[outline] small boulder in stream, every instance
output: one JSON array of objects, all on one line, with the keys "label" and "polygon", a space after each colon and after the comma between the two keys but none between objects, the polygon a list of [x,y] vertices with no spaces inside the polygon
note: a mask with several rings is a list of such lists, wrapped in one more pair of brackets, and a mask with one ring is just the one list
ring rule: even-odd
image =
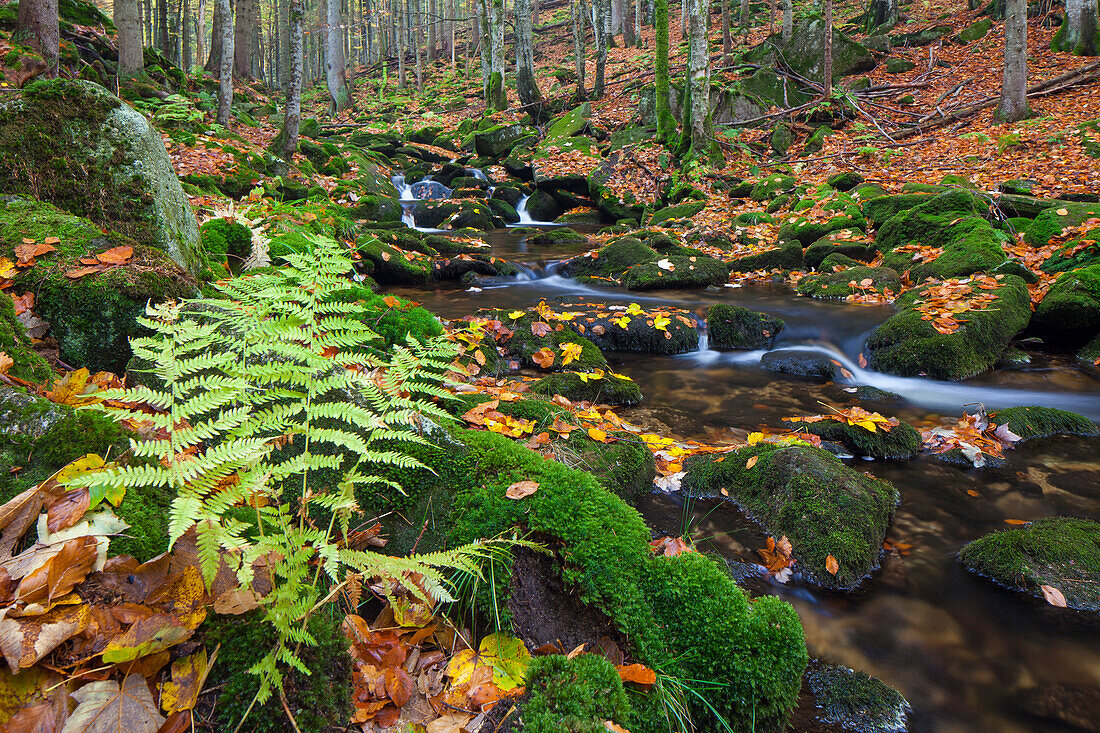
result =
[{"label": "small boulder in stream", "polygon": [[826,441],[844,446],[853,455],[859,457],[882,459],[905,459],[913,457],[920,451],[922,442],[920,433],[908,423],[902,422],[891,427],[880,423],[873,432],[859,425],[853,425],[843,420],[825,419],[811,422],[801,421],[793,422],[786,426],[791,429],[815,435]]},{"label": "small boulder in stream", "polygon": [[448,198],[453,191],[441,183],[435,181],[423,180],[415,183],[410,186],[410,193],[417,199],[428,199],[439,200]]},{"label": "small boulder in stream", "polygon": [[999,425],[1007,425],[1008,429],[1023,440],[1027,440],[1060,435],[1095,436],[1099,434],[1096,426],[1091,420],[1077,413],[1042,406],[1022,406],[999,410],[991,415],[992,421]]},{"label": "small boulder in stream", "polygon": [[785,348],[775,351],[769,351],[761,356],[761,366],[770,371],[802,377],[830,380],[841,380],[844,375],[842,371],[843,367],[839,361],[820,351],[807,349]]},{"label": "small boulder in stream", "polygon": [[805,679],[816,706],[820,709],[819,720],[828,725],[838,725],[846,730],[862,733],[905,733],[908,729],[907,718],[912,708],[901,693],[877,678],[860,671],[856,671],[840,665],[829,665],[813,660],[806,670]]},{"label": "small boulder in stream", "polygon": [[1066,608],[1100,614],[1100,523],[1088,519],[1064,517],[1045,517],[1022,527],[993,532],[969,543],[959,553],[959,560],[970,570],[1008,588],[1023,592],[1056,605],[1061,605],[1063,599]]},{"label": "small boulder in stream", "polygon": [[784,327],[784,322],[767,314],[728,304],[718,304],[711,307],[707,314],[709,345],[713,348],[744,349],[750,350],[771,348],[778,334]]},{"label": "small boulder in stream", "polygon": [[[760,443],[731,453],[690,456],[684,464],[686,474],[680,488],[685,495],[722,498],[721,490],[770,535],[776,538],[785,536],[792,542],[795,571],[808,581],[829,589],[848,590],[857,587],[878,565],[884,539],[900,495],[891,484],[852,469],[826,451],[804,445]],[[830,573],[826,565],[829,556],[837,561],[837,573]]]}]

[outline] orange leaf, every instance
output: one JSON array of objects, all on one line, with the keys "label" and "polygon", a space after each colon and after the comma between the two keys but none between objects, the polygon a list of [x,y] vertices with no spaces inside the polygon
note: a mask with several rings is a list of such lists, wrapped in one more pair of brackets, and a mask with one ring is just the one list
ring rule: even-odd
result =
[{"label": "orange leaf", "polygon": [[87,267],[79,268],[66,272],[66,277],[73,279],[78,279],[91,274],[101,271],[102,267],[97,266]]},{"label": "orange leaf", "polygon": [[655,685],[656,675],[654,670],[641,664],[631,664],[629,665],[617,665],[616,669],[623,682],[630,682],[645,686]]},{"label": "orange leaf", "polygon": [[746,463],[745,468],[748,469],[752,469],[757,463],[759,459],[759,455],[755,455],[750,457]]},{"label": "orange leaf", "polygon": [[539,487],[539,483],[532,481],[520,481],[509,486],[506,491],[506,497],[513,500],[518,500],[531,495],[537,491]]},{"label": "orange leaf", "polygon": [[838,574],[839,569],[839,565],[837,560],[830,554],[826,556],[825,564],[826,570],[830,573],[834,575]]},{"label": "orange leaf", "polygon": [[1040,586],[1044,598],[1050,605],[1063,608],[1067,607],[1067,602],[1062,592],[1057,588],[1047,585]]},{"label": "orange leaf", "polygon": [[1007,524],[1016,526],[1025,525],[1029,523],[1029,522],[1025,520],[1015,519],[1006,519],[1003,521]]},{"label": "orange leaf", "polygon": [[129,246],[118,246],[96,255],[97,260],[105,264],[120,265],[129,261],[133,254],[133,247]]}]

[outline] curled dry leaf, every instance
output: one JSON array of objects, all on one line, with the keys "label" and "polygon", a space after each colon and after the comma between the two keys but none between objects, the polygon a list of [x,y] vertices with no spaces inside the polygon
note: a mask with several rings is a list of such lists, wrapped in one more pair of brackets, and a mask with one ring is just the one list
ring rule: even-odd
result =
[{"label": "curled dry leaf", "polygon": [[616,669],[622,681],[634,683],[639,685],[648,686],[655,684],[656,680],[656,674],[654,670],[638,663],[627,665],[616,665]]},{"label": "curled dry leaf", "polygon": [[752,469],[757,463],[759,459],[759,455],[754,455],[747,460],[745,467],[747,469]]},{"label": "curled dry leaf", "polygon": [[521,481],[513,484],[507,488],[506,493],[507,498],[514,500],[518,500],[534,494],[539,489],[539,483],[532,481]]},{"label": "curled dry leaf", "polygon": [[1046,602],[1056,607],[1067,608],[1067,603],[1065,596],[1058,588],[1048,585],[1041,585],[1040,588]]}]

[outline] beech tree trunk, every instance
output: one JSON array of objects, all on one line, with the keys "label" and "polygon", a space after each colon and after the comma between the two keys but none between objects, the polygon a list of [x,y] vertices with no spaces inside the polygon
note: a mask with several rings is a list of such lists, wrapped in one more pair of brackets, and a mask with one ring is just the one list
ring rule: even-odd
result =
[{"label": "beech tree trunk", "polygon": [[140,8],[140,0],[114,0],[113,7],[113,19],[117,29],[118,59],[118,75],[120,80],[134,77],[142,74],[144,65]]},{"label": "beech tree trunk", "polygon": [[204,67],[204,71],[216,75],[220,74],[223,31],[222,14],[223,3],[219,0],[214,0],[211,28],[211,34],[210,49]]},{"label": "beech tree trunk", "polygon": [[722,0],[721,5],[722,43],[722,52],[724,57],[728,57],[732,52],[732,41],[730,29],[730,0]]},{"label": "beech tree trunk", "polygon": [[514,45],[516,58],[516,79],[517,93],[522,104],[526,106],[534,105],[541,102],[541,95],[535,81],[534,62],[533,55],[532,6],[533,0],[515,0],[514,6],[515,22]]},{"label": "beech tree trunk", "polygon": [[691,0],[681,0],[680,32],[682,40],[688,38],[688,18],[690,13],[689,4]]},{"label": "beech tree trunk", "polygon": [[789,42],[793,33],[793,0],[782,0],[783,14],[783,18],[781,34],[781,38],[784,43]]},{"label": "beech tree trunk", "polygon": [[303,72],[303,38],[302,23],[304,15],[304,0],[292,0],[289,10],[288,41],[290,56],[287,61],[288,73],[287,94],[281,143],[279,153],[288,162],[298,147],[301,108],[300,100]]},{"label": "beech tree trunk", "polygon": [[205,37],[206,27],[205,23],[206,7],[206,0],[198,0],[197,5],[197,12],[195,22],[195,43],[196,51],[194,61],[195,65],[204,65],[206,58],[206,48]]},{"label": "beech tree trunk", "polygon": [[578,99],[586,98],[585,78],[586,74],[586,39],[584,26],[586,11],[584,0],[571,0],[571,6],[574,40],[575,68],[577,79],[576,95]]},{"label": "beech tree trunk", "polygon": [[1007,0],[1006,5],[1004,62],[1002,87],[1000,103],[994,117],[1002,122],[1015,122],[1027,118],[1030,113],[1026,98],[1027,76],[1027,0]]},{"label": "beech tree trunk", "polygon": [[636,45],[636,39],[635,37],[633,12],[634,8],[634,0],[623,0],[623,14],[621,31],[624,46],[629,47]]},{"label": "beech tree trunk", "polygon": [[823,77],[822,82],[824,90],[824,97],[827,99],[831,97],[833,84],[833,0],[825,0],[824,14],[825,26],[823,49]]},{"label": "beech tree trunk", "polygon": [[703,155],[711,146],[711,129],[709,106],[709,85],[710,59],[708,38],[709,4],[708,0],[693,0],[689,17],[689,41],[688,78],[690,106],[689,111],[686,98],[683,116],[687,119],[690,113],[690,136],[692,156]]},{"label": "beech tree trunk", "polygon": [[671,112],[669,101],[669,33],[668,0],[655,0],[654,9],[655,41],[655,105],[658,141],[670,147],[674,144],[675,122]]},{"label": "beech tree trunk", "polygon": [[234,43],[233,13],[230,0],[217,0],[221,18],[219,79],[219,94],[218,98],[217,123],[228,127],[233,97],[233,65]]},{"label": "beech tree trunk", "polygon": [[47,67],[46,74],[51,78],[58,76],[59,58],[59,45],[60,41],[58,0],[19,0],[17,15],[17,35],[40,53]]},{"label": "beech tree trunk", "polygon": [[489,87],[490,108],[503,111],[507,106],[507,94],[505,86],[504,23],[504,13],[503,0],[488,0],[490,43],[490,61],[491,65]]},{"label": "beech tree trunk", "polygon": [[739,23],[741,27],[741,31],[743,35],[747,35],[749,32],[750,13],[749,0],[741,0]]},{"label": "beech tree trunk", "polygon": [[181,41],[182,49],[182,67],[185,71],[189,71],[192,65],[192,56],[191,47],[192,43],[191,34],[191,29],[190,6],[189,0],[182,0],[181,20],[182,22],[182,37]]},{"label": "beech tree trunk", "polygon": [[604,93],[606,65],[608,48],[607,31],[610,25],[610,0],[594,0],[596,19],[594,25],[595,31],[594,35],[596,46],[596,64],[593,96],[598,99],[602,98]]},{"label": "beech tree trunk", "polygon": [[341,34],[341,25],[340,0],[325,0],[325,21],[324,52],[327,88],[330,96],[331,113],[336,115],[352,107],[352,100],[347,86],[345,58]]},{"label": "beech tree trunk", "polygon": [[158,50],[167,57],[171,57],[171,45],[169,37],[168,22],[168,9],[167,0],[156,0],[156,45]]},{"label": "beech tree trunk", "polygon": [[250,61],[252,50],[253,13],[256,9],[257,0],[236,0],[236,13],[234,29],[234,73],[236,77],[246,79],[251,77],[251,68]]},{"label": "beech tree trunk", "polygon": [[437,4],[437,0],[429,0],[428,13],[430,17],[427,29],[427,57],[429,61],[434,61],[437,56],[437,21],[438,15]]},{"label": "beech tree trunk", "polygon": [[1067,52],[1081,56],[1096,56],[1100,47],[1100,28],[1098,24],[1097,0],[1066,0],[1066,14],[1063,22],[1051,43],[1052,50]]}]

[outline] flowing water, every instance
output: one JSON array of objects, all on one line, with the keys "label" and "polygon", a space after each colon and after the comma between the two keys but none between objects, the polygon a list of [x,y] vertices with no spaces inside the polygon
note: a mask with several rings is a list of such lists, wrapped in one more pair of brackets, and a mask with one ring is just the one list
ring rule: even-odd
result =
[{"label": "flowing water", "polygon": [[[856,594],[838,595],[794,583],[783,585],[760,578],[752,581],[752,591],[777,594],[793,604],[801,616],[811,655],[874,674],[900,690],[912,704],[911,731],[1051,731],[1063,729],[1019,711],[1017,690],[1055,683],[1100,684],[1100,625],[1000,588],[967,572],[953,557],[965,542],[1006,526],[1004,519],[1032,520],[1054,514],[1096,517],[1100,506],[1100,440],[1057,438],[1027,444],[1007,453],[1006,467],[982,471],[949,466],[926,456],[907,462],[851,462],[894,484],[903,498],[887,538],[911,545],[907,555],[888,554],[881,569]],[[900,395],[903,401],[880,408],[919,427],[962,413],[964,404],[983,403],[989,410],[1016,405],[1041,405],[1073,410],[1100,421],[1100,383],[1062,358],[1034,353],[1032,363],[959,383],[895,377],[859,368],[857,358],[868,332],[892,314],[892,308],[806,300],[781,285],[643,293],[583,285],[556,274],[555,264],[578,250],[528,247],[521,232],[498,230],[487,234],[494,254],[525,265],[527,276],[485,282],[478,287],[393,288],[389,291],[416,300],[444,318],[460,317],[482,308],[526,308],[543,299],[681,307],[703,315],[712,304],[724,302],[766,312],[787,321],[774,349],[817,349],[842,363],[852,376],[851,385],[807,380],[763,370],[759,352],[720,352],[706,348],[684,355],[607,354],[614,368],[636,380],[645,398],[639,407],[617,410],[623,418],[664,434],[706,441],[730,440],[762,425],[780,426],[780,417],[822,413],[822,404],[853,405],[852,384],[869,384]],[[663,533],[676,534],[688,527],[696,538],[727,557],[752,562],[765,537],[729,505],[685,505],[678,497],[654,494],[639,507],[650,523]]]}]

